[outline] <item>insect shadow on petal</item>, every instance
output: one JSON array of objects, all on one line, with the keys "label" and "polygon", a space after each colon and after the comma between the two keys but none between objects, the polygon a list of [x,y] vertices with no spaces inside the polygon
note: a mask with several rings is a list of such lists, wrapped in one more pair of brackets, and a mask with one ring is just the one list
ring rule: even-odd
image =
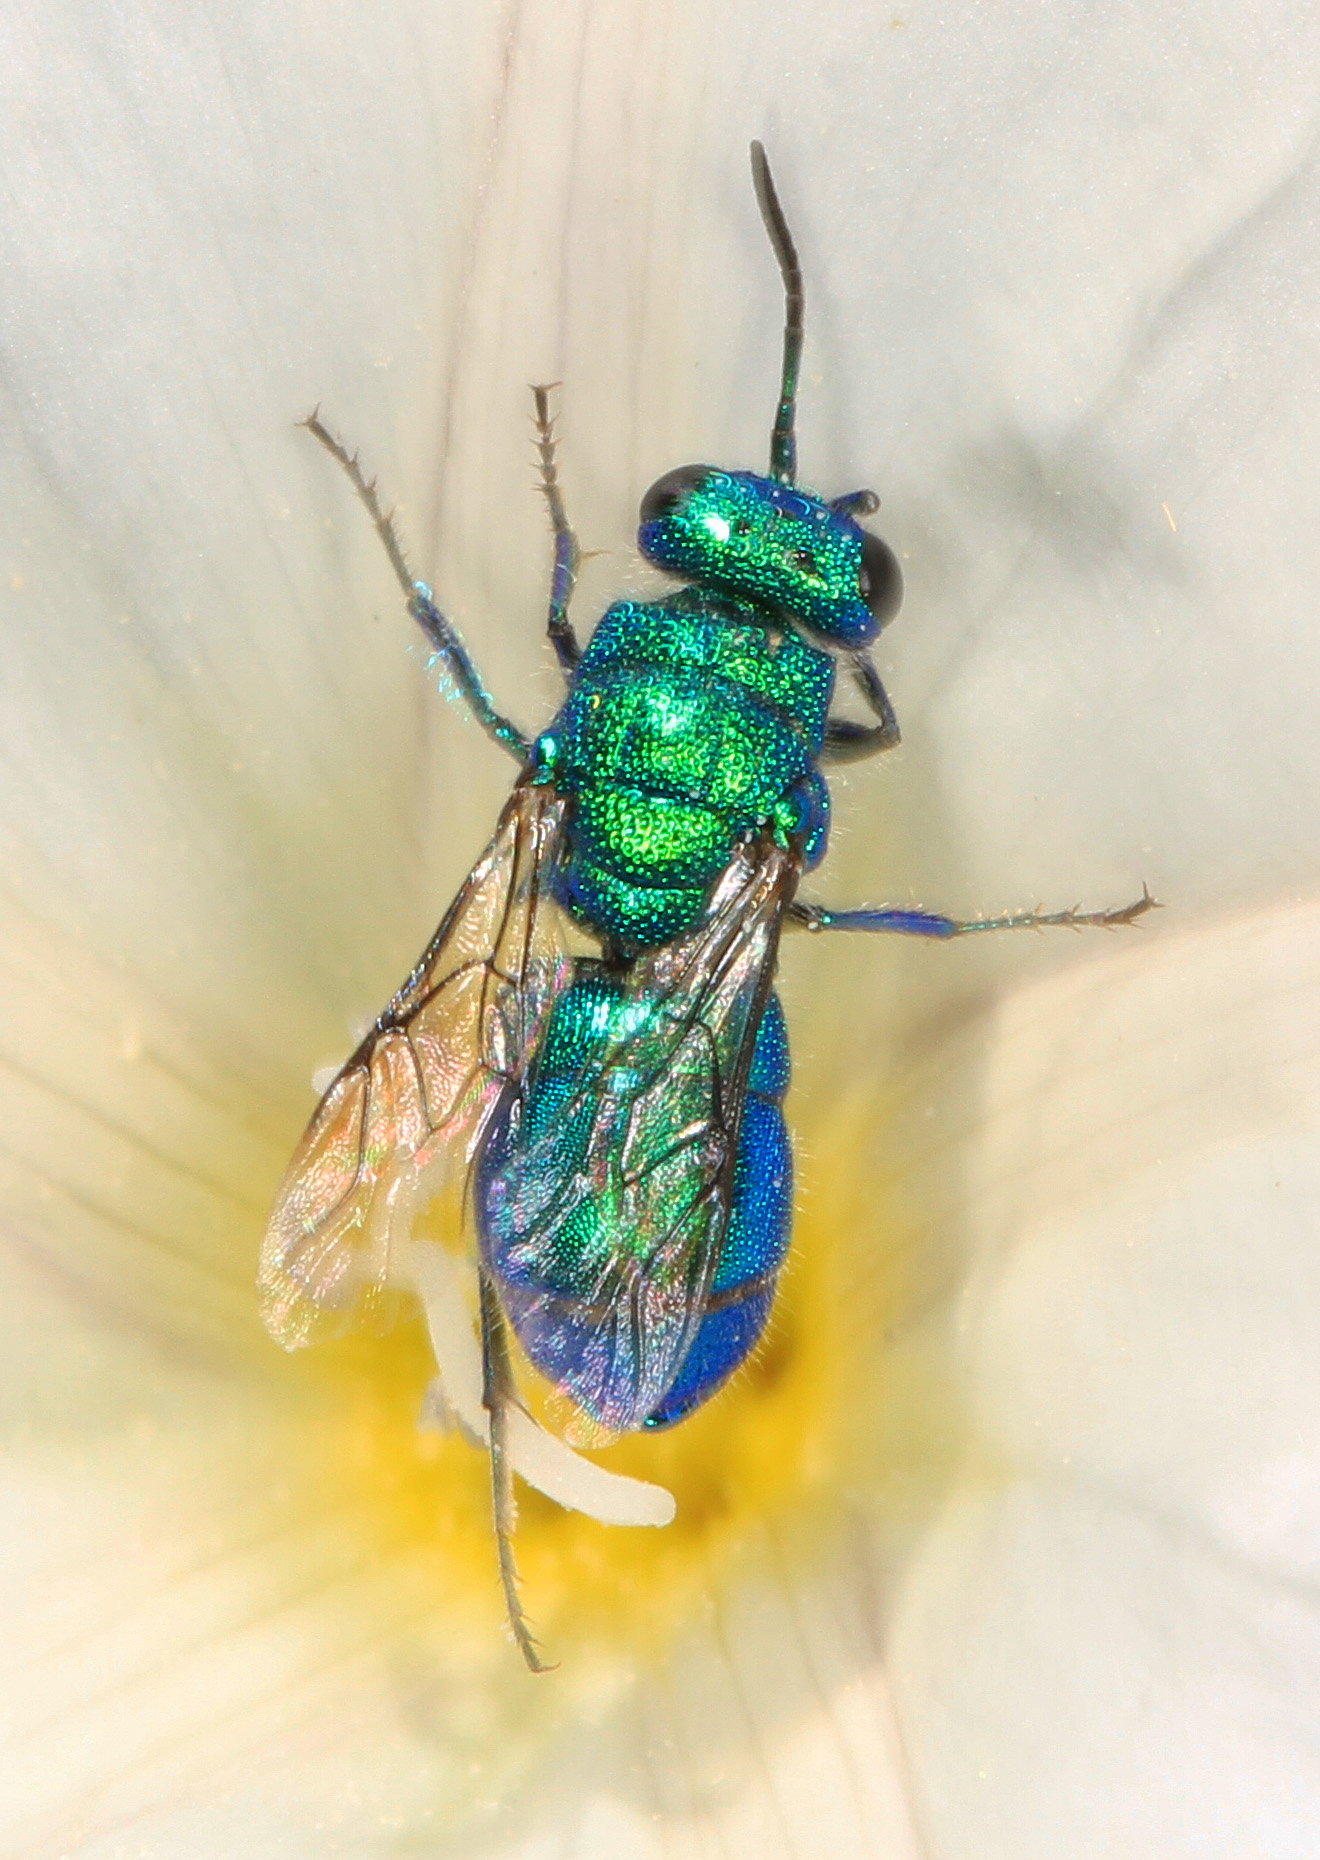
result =
[{"label": "insect shadow on petal", "polygon": [[[498,1561],[509,1622],[529,1668],[547,1670],[521,1604],[513,1551],[513,1471],[558,1499],[613,1522],[667,1523],[674,1501],[659,1488],[603,1472],[533,1421],[519,1397],[509,1333],[594,1439],[676,1425],[715,1394],[755,1347],[767,1321],[791,1231],[792,1157],[782,1106],[790,1071],[788,1035],[773,984],[783,928],[888,932],[944,939],[1000,929],[1128,925],[1155,905],[1148,892],[1121,910],[1038,912],[970,921],[898,906],[837,909],[797,900],[798,881],[824,858],[830,822],[826,767],[885,752],[899,741],[898,722],[868,649],[901,604],[902,578],[893,551],[859,522],[879,506],[866,489],[826,500],[796,483],[795,409],[805,320],[799,262],[761,144],[751,144],[753,186],[786,293],[783,355],[768,474],[695,464],[666,472],[641,499],[639,549],[681,585],[668,597],[610,605],[583,648],[568,615],[580,556],[558,483],[548,389],[533,390],[542,482],[554,540],[547,632],[567,684],[559,714],[532,740],[499,711],[464,643],[407,564],[394,527],[356,461],[314,413],[305,424],[345,470],[377,529],[413,615],[480,725],[518,764],[518,778],[489,844],[413,970],[325,1093],[280,1186],[260,1258],[259,1287],[267,1328],[289,1349],[363,1321],[403,1294],[422,1298],[442,1374],[435,1400],[490,1455]],[[452,1257],[412,1235],[414,1215],[448,1188],[461,1197],[477,1291],[467,1305]],[[840,669],[872,714],[866,724],[833,713]]]}]

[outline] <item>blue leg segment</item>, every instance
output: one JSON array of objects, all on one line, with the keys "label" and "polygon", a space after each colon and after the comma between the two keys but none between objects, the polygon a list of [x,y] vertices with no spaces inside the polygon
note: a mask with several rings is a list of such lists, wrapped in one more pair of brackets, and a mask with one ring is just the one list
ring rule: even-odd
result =
[{"label": "blue leg segment", "polygon": [[1142,896],[1126,906],[1086,913],[1077,907],[1057,912],[1031,911],[978,920],[959,920],[934,912],[886,908],[838,910],[796,902],[788,908],[790,920],[813,933],[828,930],[892,933],[945,939],[990,931],[1060,927],[1079,929],[1089,927],[1116,928],[1131,924],[1160,905],[1144,885]]},{"label": "blue leg segment", "polygon": [[414,582],[409,600],[409,611],[420,626],[453,679],[461,695],[479,724],[491,738],[523,764],[530,758],[531,741],[495,708],[494,702],[464,645],[444,615],[435,607],[431,591],[423,582]]},{"label": "blue leg segment", "polygon": [[644,1424],[653,1432],[675,1425],[712,1396],[747,1358],[762,1334],[774,1300],[777,1276],[790,1239],[792,1203],[792,1154],[781,1105],[789,1080],[789,1049],[782,1010],[776,996],[771,996],[759,1031],[744,1112],[729,1221],[703,1320],[675,1383]]}]

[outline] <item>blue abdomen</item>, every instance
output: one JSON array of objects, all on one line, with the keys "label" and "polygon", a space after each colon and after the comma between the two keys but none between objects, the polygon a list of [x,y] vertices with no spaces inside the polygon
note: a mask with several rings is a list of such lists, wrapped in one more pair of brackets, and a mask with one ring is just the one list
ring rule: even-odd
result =
[{"label": "blue abdomen", "polygon": [[774,1299],[778,1273],[790,1240],[792,1204],[792,1153],[781,1105],[791,1073],[787,1031],[777,995],[771,995],[759,1030],[743,1116],[731,1208],[719,1260],[701,1325],[674,1384],[643,1425],[654,1431],[676,1424],[712,1396],[745,1360],[763,1333]]},{"label": "blue abdomen", "polygon": [[[708,1399],[745,1359],[764,1329],[791,1229],[792,1160],[781,1104],[790,1077],[787,1035],[778,999],[772,993],[756,1034],[727,1219],[697,1235],[672,1287],[690,1343],[641,1406],[634,1400],[647,1381],[645,1335],[635,1335],[628,1304],[610,1297],[610,1288],[655,1267],[648,1253],[656,1236],[620,1222],[619,1182],[595,1177],[587,1147],[607,1081],[596,1070],[618,1043],[635,1008],[615,975],[584,960],[554,1009],[525,1097],[508,1103],[490,1131],[476,1169],[475,1194],[483,1258],[523,1347],[538,1370],[611,1430],[668,1427]],[[683,1212],[677,1201],[665,1210],[683,1231]],[[710,1274],[710,1247],[719,1248]]]}]

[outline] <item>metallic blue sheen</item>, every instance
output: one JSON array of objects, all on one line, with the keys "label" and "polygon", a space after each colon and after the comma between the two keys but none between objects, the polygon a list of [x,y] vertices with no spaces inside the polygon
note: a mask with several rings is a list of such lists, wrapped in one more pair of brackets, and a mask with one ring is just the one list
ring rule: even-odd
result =
[{"label": "metallic blue sheen", "polygon": [[828,846],[831,806],[828,786],[819,769],[813,766],[787,791],[775,808],[774,820],[784,843],[800,843],[803,871],[813,871],[822,861]]},{"label": "metallic blue sheen", "polygon": [[777,992],[769,995],[759,1029],[748,1081],[748,1093],[775,1102],[781,1101],[787,1091],[791,1074],[791,1061],[786,1020]]},{"label": "metallic blue sheen", "polygon": [[781,1103],[789,1082],[791,1066],[786,1024],[777,995],[770,995],[760,1026],[750,1071],[728,1223],[710,1293],[710,1304],[676,1380],[644,1425],[653,1432],[676,1424],[717,1391],[746,1359],[759,1340],[773,1304],[778,1273],[791,1238],[792,1188],[792,1152]]},{"label": "metallic blue sheen", "polygon": [[762,1334],[774,1300],[774,1285],[741,1303],[725,1307],[706,1316],[680,1372],[665,1398],[643,1425],[649,1431],[660,1431],[676,1424],[711,1397],[726,1382],[733,1369],[747,1358]]},{"label": "metallic blue sheen", "polygon": [[817,928],[821,928],[909,934],[946,939],[982,926],[949,918],[945,915],[917,910],[889,909],[861,910],[833,911],[821,910],[814,913]]},{"label": "metallic blue sheen", "polygon": [[749,1098],[745,1108],[735,1178],[733,1203],[712,1288],[712,1297],[729,1292],[778,1269],[788,1242],[788,1222],[792,1177],[792,1158],[785,1122],[779,1105]]}]

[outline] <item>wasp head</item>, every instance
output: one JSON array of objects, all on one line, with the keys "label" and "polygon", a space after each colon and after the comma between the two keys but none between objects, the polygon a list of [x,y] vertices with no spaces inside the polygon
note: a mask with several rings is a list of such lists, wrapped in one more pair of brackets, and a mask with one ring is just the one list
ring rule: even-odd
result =
[{"label": "wasp head", "polygon": [[[826,502],[802,488],[756,474],[696,465],[672,470],[653,485],[641,502],[638,544],[651,562],[696,584],[747,597],[777,614],[788,613],[825,641],[851,650],[866,645],[896,612],[902,597],[901,570],[885,542],[863,529],[845,509]],[[862,494],[841,504],[861,505]]]}]

